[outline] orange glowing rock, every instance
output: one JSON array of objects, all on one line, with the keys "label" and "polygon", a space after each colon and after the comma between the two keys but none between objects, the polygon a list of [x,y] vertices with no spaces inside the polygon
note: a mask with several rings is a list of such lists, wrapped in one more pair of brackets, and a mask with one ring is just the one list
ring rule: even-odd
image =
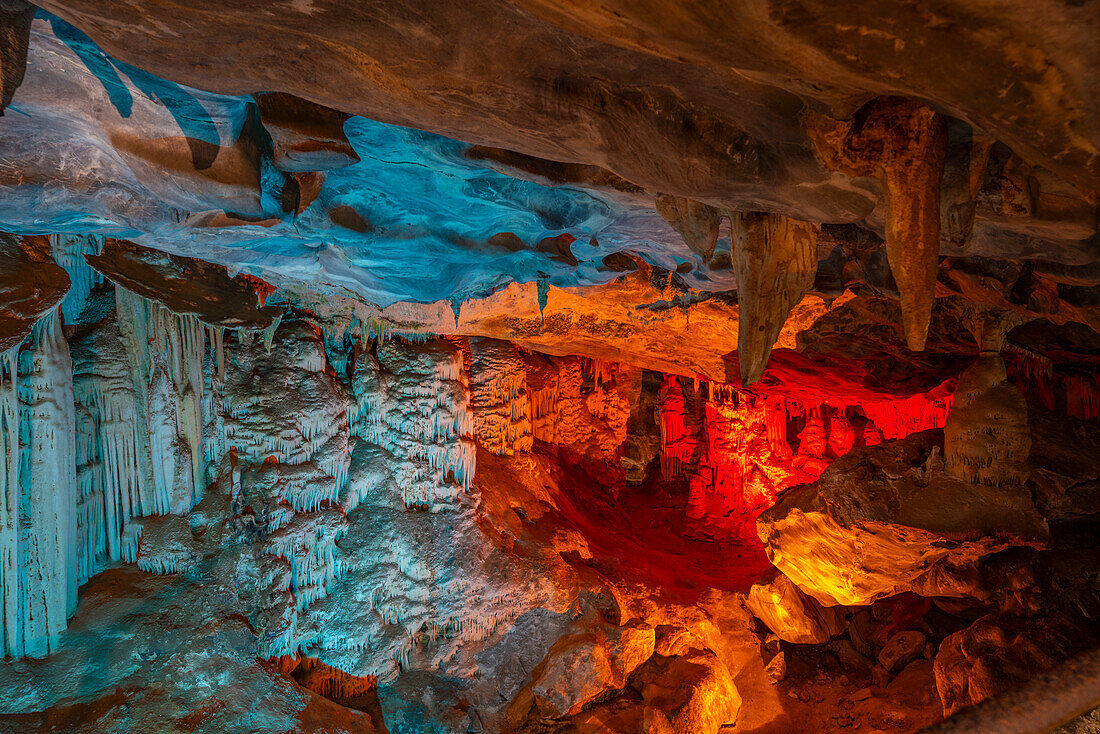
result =
[{"label": "orange glowing rock", "polygon": [[1029,491],[1022,487],[992,488],[966,483],[947,473],[939,456],[940,432],[926,431],[902,440],[854,450],[831,465],[816,483],[798,487],[783,494],[775,506],[759,515],[757,530],[771,561],[803,590],[825,605],[862,605],[910,590],[923,596],[980,597],[985,593],[977,583],[975,565],[981,558],[1014,545],[1042,547],[1048,535],[1046,524],[1034,507]]},{"label": "orange glowing rock", "polygon": [[598,626],[595,630],[561,637],[533,673],[531,684],[517,696],[507,714],[510,722],[522,722],[534,706],[540,716],[556,717],[576,714],[587,704],[605,692],[623,687],[628,676],[653,654],[655,637],[653,628],[638,623],[621,627]]},{"label": "orange glowing rock", "polygon": [[691,650],[685,656],[661,659],[655,658],[640,670],[635,684],[658,723],[654,730],[671,734],[716,734],[723,726],[734,722],[741,707],[741,697],[726,665],[711,651]]},{"label": "orange glowing rock", "polygon": [[801,591],[785,575],[779,574],[770,580],[752,585],[745,602],[750,611],[781,639],[791,643],[806,644],[821,644],[842,631],[843,619],[835,607],[825,607]]}]

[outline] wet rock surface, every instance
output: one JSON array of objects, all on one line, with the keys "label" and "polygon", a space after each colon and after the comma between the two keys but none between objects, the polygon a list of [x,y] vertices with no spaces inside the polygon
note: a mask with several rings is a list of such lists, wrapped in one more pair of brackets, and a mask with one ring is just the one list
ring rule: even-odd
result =
[{"label": "wet rock surface", "polygon": [[69,277],[49,256],[49,246],[44,237],[23,239],[0,232],[0,351],[6,352],[20,345],[36,323],[59,304],[69,291]]}]

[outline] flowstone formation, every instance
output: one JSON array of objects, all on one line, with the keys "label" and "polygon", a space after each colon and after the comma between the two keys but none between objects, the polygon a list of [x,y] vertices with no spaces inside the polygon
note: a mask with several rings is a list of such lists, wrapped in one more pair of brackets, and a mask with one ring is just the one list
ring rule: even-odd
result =
[{"label": "flowstone formation", "polygon": [[1091,731],[1100,716],[1100,291],[1095,40],[1100,17],[1091,3],[880,3],[428,1],[237,3],[105,3],[99,0],[0,1],[0,733],[726,734]]}]

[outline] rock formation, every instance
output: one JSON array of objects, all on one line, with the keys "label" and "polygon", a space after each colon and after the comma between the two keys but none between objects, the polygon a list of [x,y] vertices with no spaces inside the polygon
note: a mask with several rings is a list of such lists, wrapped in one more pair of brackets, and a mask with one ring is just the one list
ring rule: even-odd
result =
[{"label": "rock formation", "polygon": [[[882,185],[882,205],[885,210],[885,247],[891,271],[900,291],[902,320],[906,342],[911,350],[924,350],[933,302],[940,249],[941,186],[947,142],[946,123],[940,115],[915,100],[885,97],[876,99],[860,110],[851,121],[817,133],[819,155],[830,165],[856,176],[875,176]],[[813,126],[824,126],[829,123],[815,122]]]},{"label": "rock formation", "polygon": [[731,217],[732,255],[738,283],[739,311],[745,317],[739,322],[738,351],[743,385],[750,385],[760,379],[771,350],[792,308],[811,288],[816,270],[816,228],[806,223],[796,222],[775,214],[759,215],[742,213]]},{"label": "rock formation", "polygon": [[998,354],[983,353],[975,363],[960,376],[950,414],[944,428],[944,457],[946,471],[965,481],[989,486],[1022,485],[1027,477],[1027,461],[1031,445],[1026,402],[1020,390],[1009,382],[1003,361]]},{"label": "rock formation", "polygon": [[35,7],[24,0],[6,0],[0,8],[0,116],[11,103],[16,90],[22,82],[25,75],[31,23],[35,13]]},{"label": "rock formation", "polygon": [[1097,13],[1092,3],[878,3],[515,0],[229,3],[106,3],[101,0],[0,0],[0,238],[0,732],[390,732],[394,734],[783,734],[787,732],[1045,731],[1078,716],[1070,732],[1096,721],[1100,607],[1100,276],[1098,246]]},{"label": "rock formation", "polygon": [[832,464],[816,483],[790,490],[760,516],[758,531],[772,562],[798,586],[826,605],[861,605],[911,590],[923,596],[963,597],[983,594],[976,582],[976,565],[982,558],[1014,545],[1041,546],[1047,538],[1047,526],[1032,504],[1030,493],[1023,487],[988,487],[963,481],[945,471],[938,431],[927,431],[893,443],[855,451]]}]

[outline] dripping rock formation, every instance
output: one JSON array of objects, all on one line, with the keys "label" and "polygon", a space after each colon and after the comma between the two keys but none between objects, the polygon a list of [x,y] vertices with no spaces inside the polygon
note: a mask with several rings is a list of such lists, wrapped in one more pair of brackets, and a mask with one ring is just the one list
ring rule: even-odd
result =
[{"label": "dripping rock formation", "polygon": [[1100,716],[1100,153],[1097,3],[714,0],[459,0],[118,3],[97,0],[0,1],[0,733],[726,734],[1093,731]]}]

